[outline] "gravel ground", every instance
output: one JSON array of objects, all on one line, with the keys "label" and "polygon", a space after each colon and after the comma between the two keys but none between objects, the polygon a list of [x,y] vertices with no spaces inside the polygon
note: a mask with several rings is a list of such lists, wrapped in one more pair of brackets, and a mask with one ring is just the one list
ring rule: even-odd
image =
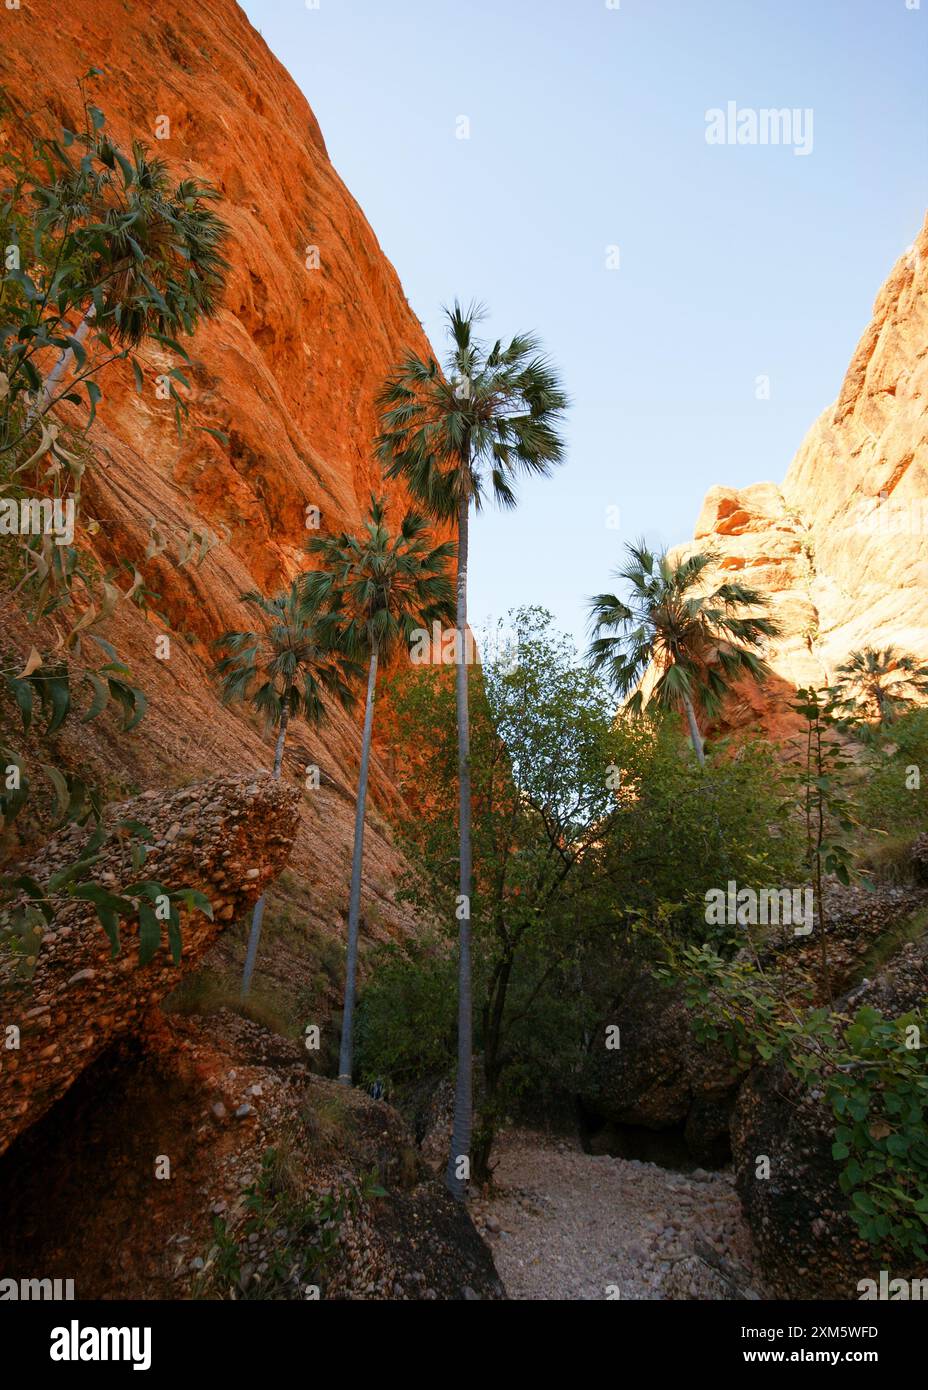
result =
[{"label": "gravel ground", "polygon": [[586,1154],[571,1142],[513,1131],[500,1139],[494,1193],[471,1204],[474,1221],[492,1249],[496,1265],[511,1300],[576,1300],[758,1297],[749,1238],[729,1172],[683,1174],[638,1161]]}]

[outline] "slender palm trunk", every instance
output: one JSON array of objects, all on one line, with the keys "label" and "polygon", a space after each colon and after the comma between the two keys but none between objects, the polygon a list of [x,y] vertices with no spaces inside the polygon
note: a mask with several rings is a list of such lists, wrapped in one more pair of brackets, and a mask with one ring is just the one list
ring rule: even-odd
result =
[{"label": "slender palm trunk", "polygon": [[874,690],[878,713],[878,724],[881,729],[886,720],[886,695],[878,681]]},{"label": "slender palm trunk", "polygon": [[472,1118],[472,1021],[470,907],[471,887],[471,800],[468,693],[468,668],[466,660],[468,521],[469,499],[465,493],[459,503],[456,624],[458,636],[457,645],[456,690],[458,745],[460,868],[458,907],[459,941],[458,1059],[451,1147],[446,1173],[446,1184],[455,1198],[464,1200],[469,1171]]},{"label": "slender palm trunk", "polygon": [[[255,904],[249,936],[241,990],[241,1000],[246,999],[249,993],[257,955],[266,900],[264,894]],[[282,711],[280,727],[275,752],[275,757],[272,776],[275,781],[280,779],[282,759],[289,717],[289,707],[285,702]]]},{"label": "slender palm trunk", "polygon": [[351,1084],[353,1065],[353,1028],[356,988],[365,814],[378,659],[378,651],[375,643],[371,651],[366,701],[356,812],[348,927],[346,977],[338,1080],[345,1085]]},{"label": "slender palm trunk", "polygon": [[688,722],[691,740],[699,763],[704,767],[705,761],[704,747],[692,701],[688,695],[684,694],[683,699]]},{"label": "slender palm trunk", "polygon": [[[46,410],[53,399],[56,388],[75,357],[73,350],[69,347],[60,356],[45,381],[39,401],[30,413],[28,418],[30,425],[37,415]],[[83,316],[73,336],[76,342],[82,344],[88,333],[96,314],[96,308],[92,303]]]}]

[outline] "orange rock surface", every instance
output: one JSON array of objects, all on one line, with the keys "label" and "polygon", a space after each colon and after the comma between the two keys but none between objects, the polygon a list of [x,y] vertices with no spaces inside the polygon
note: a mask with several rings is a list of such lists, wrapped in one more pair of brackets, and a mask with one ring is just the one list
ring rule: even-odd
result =
[{"label": "orange rock surface", "polygon": [[[156,398],[155,376],[178,363],[150,345],[143,348],[147,386],[140,397],[125,363],[108,368],[101,381],[105,396],[90,437],[98,463],[85,476],[83,514],[100,522],[94,543],[104,561],[139,565],[174,633],[170,660],[155,659],[159,620],[122,603],[106,630],[150,699],[150,713],[132,736],[110,740],[93,725],[80,732],[80,754],[126,790],[268,766],[273,753],[251,720],[220,705],[207,674],[211,641],[223,630],[254,626],[237,596],[251,587],[270,592],[306,565],[307,507],[319,507],[323,531],[356,526],[382,476],[369,446],[377,424],[373,396],[390,368],[411,350],[426,355],[427,341],[373,232],[328,159],[323,137],[304,97],[233,0],[206,0],[180,7],[171,0],[74,0],[60,7],[24,0],[19,10],[3,12],[0,83],[48,129],[81,123],[77,79],[95,65],[105,76],[91,79],[88,91],[119,143],[139,136],[181,176],[210,179],[223,193],[218,212],[232,227],[226,255],[232,265],[221,313],[187,342],[195,420],[228,433],[228,447],[192,426],[178,442],[168,402]],[[337,930],[350,846],[360,720],[337,711],[317,735],[298,724],[291,739],[284,772],[295,779],[313,761],[321,766],[322,788],[306,795],[294,860],[319,918]],[[366,889],[387,929],[403,921],[387,894],[398,863],[375,808],[369,825]],[[222,538],[199,566],[159,556],[142,565],[152,523],[173,546],[192,530]],[[371,784],[374,807],[386,808],[394,794],[386,766],[382,719]],[[6,633],[23,647],[35,637],[12,615]],[[7,148],[22,140],[14,122],[4,120],[0,140]],[[395,515],[406,498],[391,484]],[[166,116],[171,138],[155,135]]]},{"label": "orange rock surface", "polygon": [[820,416],[801,445],[781,486],[765,482],[739,490],[716,486],[706,496],[692,542],[677,551],[712,548],[721,556],[719,569],[764,592],[783,631],[767,651],[774,677],[765,689],[742,685],[727,712],[721,731],[760,724],[775,735],[787,733],[796,722],[787,705],[797,685],[830,683],[837,667],[857,647],[893,645],[928,660],[928,220],[914,244],[900,258],[877,297],[871,321],[859,343],[836,403]]}]

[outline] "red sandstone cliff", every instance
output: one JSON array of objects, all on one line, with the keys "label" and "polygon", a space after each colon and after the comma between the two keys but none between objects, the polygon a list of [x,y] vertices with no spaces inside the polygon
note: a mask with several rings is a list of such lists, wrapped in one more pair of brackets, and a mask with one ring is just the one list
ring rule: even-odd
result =
[{"label": "red sandstone cliff", "polygon": [[[305,565],[306,506],[320,507],[323,529],[354,527],[381,475],[368,447],[375,428],[374,393],[389,368],[408,351],[427,352],[424,336],[368,223],[330,164],[319,128],[303,96],[233,0],[205,0],[179,8],[168,0],[75,0],[63,7],[46,0],[25,0],[3,17],[0,83],[48,127],[78,124],[77,78],[94,66],[105,70],[90,89],[117,141],[141,137],[182,176],[210,179],[224,194],[218,212],[231,226],[229,279],[221,314],[190,340],[192,396],[199,421],[228,433],[229,447],[192,428],[178,444],[168,404],[155,398],[154,377],[174,362],[147,347],[148,379],[141,398],[121,363],[103,375],[104,402],[90,436],[97,462],[85,478],[83,513],[100,521],[95,544],[104,560],[142,561],[152,521],[165,538],[208,528],[223,539],[198,568],[155,558],[142,569],[175,633],[169,661],[154,659],[158,621],[124,602],[106,630],[150,698],[150,713],[131,737],[111,740],[95,724],[79,730],[75,756],[108,781],[113,794],[267,766],[271,755],[254,722],[220,706],[207,675],[210,640],[225,629],[251,626],[237,595],[248,588],[272,589]],[[317,736],[295,727],[284,769],[294,779],[312,761],[321,767],[322,787],[305,795],[293,865],[310,894],[297,896],[323,926],[340,930],[358,749],[357,721],[338,712]],[[402,919],[388,898],[397,863],[378,813],[393,794],[383,762],[375,757],[366,872],[370,930],[395,930]],[[13,615],[4,629],[25,650],[33,635]],[[8,119],[0,124],[5,147],[22,138]],[[170,139],[155,139],[162,117],[170,120]]]}]

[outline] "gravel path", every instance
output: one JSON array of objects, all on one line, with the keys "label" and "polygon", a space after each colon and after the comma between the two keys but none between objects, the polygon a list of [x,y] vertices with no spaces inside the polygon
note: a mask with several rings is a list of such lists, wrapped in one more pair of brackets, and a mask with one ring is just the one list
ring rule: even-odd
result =
[{"label": "gravel path", "polygon": [[520,1300],[573,1300],[755,1297],[750,1242],[729,1172],[679,1174],[649,1163],[587,1154],[571,1142],[515,1131],[500,1138],[493,1196],[472,1202],[472,1215],[490,1247],[510,1298]]}]

